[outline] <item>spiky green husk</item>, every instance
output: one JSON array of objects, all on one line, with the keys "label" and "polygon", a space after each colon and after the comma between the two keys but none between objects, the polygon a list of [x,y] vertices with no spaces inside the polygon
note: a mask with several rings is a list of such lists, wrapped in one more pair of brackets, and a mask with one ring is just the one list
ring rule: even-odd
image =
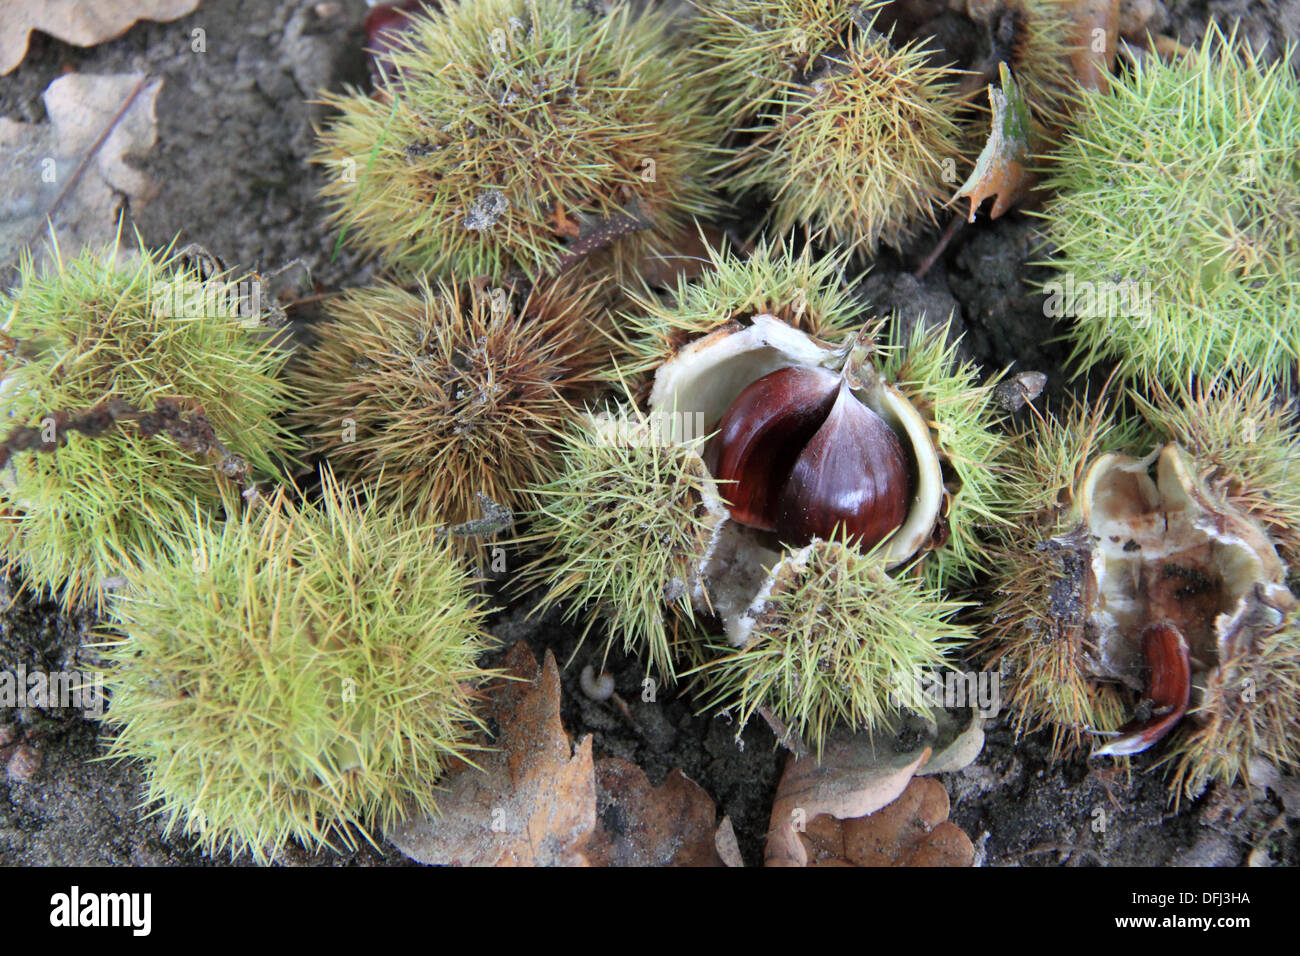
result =
[{"label": "spiky green husk", "polygon": [[1228,500],[1264,526],[1286,562],[1294,566],[1300,558],[1300,473],[1292,474],[1300,459],[1300,420],[1266,376],[1253,372],[1243,377],[1224,375],[1194,384],[1182,383],[1172,390],[1153,382],[1150,399],[1134,391],[1132,397],[1143,417],[1161,434],[1183,446],[1209,473],[1212,482],[1222,490]]},{"label": "spiky green husk", "polygon": [[[600,332],[605,317],[594,301],[594,286],[536,292],[523,301],[509,301],[501,289],[477,293],[452,281],[434,286],[422,278],[413,291],[389,283],[348,291],[330,302],[315,352],[293,370],[305,400],[293,418],[304,426],[313,444],[340,473],[375,485],[383,501],[397,501],[427,521],[460,523],[478,516],[478,494],[516,510],[532,507],[528,489],[555,476],[552,434],[577,419],[575,404],[593,385],[597,368],[608,360],[609,345]],[[506,308],[494,307],[493,291]]]},{"label": "spiky green husk", "polygon": [[[852,297],[840,278],[846,257],[842,254],[816,258],[808,247],[797,255],[780,239],[761,243],[746,260],[710,249],[711,269],[693,283],[680,282],[674,295],[661,299],[648,291],[635,297],[636,308],[619,320],[628,340],[629,362],[617,372],[644,379],[668,360],[684,345],[733,321],[743,322],[757,314],[770,314],[824,341],[842,340],[865,321],[865,305]],[[879,366],[886,379],[895,384],[932,425],[934,437],[949,475],[952,494],[945,517],[952,535],[925,566],[938,584],[951,577],[962,578],[983,565],[976,535],[980,526],[999,520],[989,503],[995,498],[998,462],[1005,439],[997,426],[999,414],[993,401],[994,380],[981,384],[975,363],[958,361],[956,341],[949,341],[946,328],[918,322],[905,342],[894,321]]]},{"label": "spiky green husk", "polygon": [[395,509],[356,500],[326,475],[320,504],[297,506],[282,491],[241,517],[218,523],[203,517],[169,534],[157,554],[144,558],[132,592],[114,603],[112,623],[125,637],[107,644],[108,724],[116,730],[108,755],[143,762],[149,802],[157,802],[168,832],[180,825],[210,850],[247,851],[264,863],[292,838],[314,846],[353,846],[374,824],[386,829],[409,813],[435,813],[434,782],[455,758],[472,753],[474,684],[491,675],[474,664],[483,647],[482,610],[464,569],[446,541]]},{"label": "spiky green husk", "polygon": [[1300,614],[1292,611],[1277,629],[1242,650],[1238,660],[1227,662],[1211,676],[1202,703],[1192,709],[1172,745],[1167,763],[1174,765],[1171,782],[1176,794],[1196,798],[1211,781],[1228,785],[1251,778],[1253,762],[1262,759],[1293,770],[1300,765]]},{"label": "spiky green husk", "polygon": [[[1170,392],[1157,384],[1151,399],[1132,395],[1144,420],[1119,418],[1107,405],[1076,404],[1064,418],[1041,418],[1011,445],[1005,498],[1000,509],[1010,522],[1002,527],[991,589],[998,599],[989,611],[990,626],[980,643],[992,652],[992,662],[1008,664],[1003,682],[1020,731],[1050,728],[1056,754],[1086,755],[1097,732],[1114,731],[1130,716],[1132,696],[1091,676],[1094,650],[1087,641],[1091,543],[1081,528],[1075,495],[1088,465],[1107,451],[1139,452],[1166,441],[1177,442],[1195,457],[1209,486],[1271,531],[1281,529],[1296,499],[1286,475],[1297,442],[1293,414],[1274,400],[1270,384],[1258,375],[1241,381],[1227,377]],[[1261,757],[1289,767],[1300,761],[1295,741],[1300,717],[1300,616],[1290,609],[1276,628],[1261,636],[1256,631],[1234,660],[1216,661],[1200,704],[1192,708],[1167,745],[1174,792],[1194,796],[1212,779],[1228,784],[1248,777],[1251,760]],[[1249,420],[1251,442],[1242,432]]]},{"label": "spiky green husk", "polygon": [[330,179],[323,192],[348,240],[404,268],[499,278],[518,268],[534,280],[555,271],[564,257],[584,241],[562,231],[568,222],[588,235],[600,222],[629,213],[650,225],[616,241],[612,263],[617,271],[649,252],[667,252],[663,239],[714,206],[703,184],[719,134],[682,56],[668,46],[663,12],[633,14],[628,4],[596,16],[567,0],[482,0],[443,4],[442,11],[414,21],[401,38],[406,48],[390,56],[397,76],[381,83],[377,95],[326,95],[325,102],[341,111],[322,134],[318,158]]},{"label": "spiky green husk", "polygon": [[1059,194],[1045,211],[1051,238],[1060,250],[1053,261],[1063,275],[1077,282],[1137,282],[1142,301],[1135,307],[1116,298],[1076,318],[1074,360],[1081,368],[1114,357],[1126,374],[1157,378],[1172,386],[1190,375],[1210,376],[1227,369],[1291,378],[1300,350],[1300,153],[1294,149],[1295,130],[1300,124],[1300,85],[1281,60],[1270,67],[1212,27],[1198,51],[1172,64],[1151,56],[1135,66],[1131,78],[1113,83],[1110,94],[1087,94],[1077,115],[1078,127],[1062,148],[1052,186]]},{"label": "spiky green husk", "polygon": [[1074,493],[1089,462],[1107,451],[1132,449],[1142,436],[1141,424],[1116,415],[1110,405],[1077,402],[1061,417],[1041,416],[1007,445],[1005,478],[997,485],[1002,497],[994,510],[1005,519],[997,525],[998,544],[990,554],[992,604],[985,611],[989,624],[979,644],[990,652],[992,665],[1005,665],[1002,685],[1007,703],[1014,709],[1018,733],[1051,728],[1054,755],[1088,753],[1095,733],[1116,730],[1126,718],[1125,700],[1111,685],[1100,684],[1087,677],[1086,659],[1092,652],[1086,635],[1086,568],[1075,537],[1079,525]]},{"label": "spiky green husk", "polygon": [[564,465],[558,478],[537,489],[538,507],[532,534],[523,541],[541,543],[545,552],[520,575],[524,586],[546,585],[539,611],[564,601],[568,620],[585,616],[584,638],[598,620],[604,620],[611,644],[619,641],[628,652],[643,657],[662,679],[674,680],[677,658],[693,655],[694,617],[691,600],[696,568],[722,515],[714,484],[699,456],[702,438],[680,443],[663,440],[659,430],[634,410],[618,410],[613,416],[590,418],[567,433],[559,450]]},{"label": "spiky green husk", "polygon": [[698,4],[698,14],[687,24],[686,31],[694,56],[704,65],[703,77],[720,112],[737,128],[753,120],[773,91],[795,82],[817,58],[839,52],[844,37],[868,21],[862,8],[880,5],[854,3],[847,0],[722,0]]},{"label": "spiky green husk", "polygon": [[926,220],[933,222],[936,208],[946,202],[952,190],[942,176],[964,151],[955,117],[964,104],[951,69],[928,65],[926,53],[915,42],[895,47],[890,39],[869,28],[850,30],[845,46],[822,55],[806,83],[773,86],[759,105],[755,138],[728,165],[727,185],[738,190],[758,190],[772,194],[770,221],[778,231],[801,225],[848,249],[871,252],[880,241],[897,248]]},{"label": "spiky green husk", "polygon": [[769,314],[819,339],[835,339],[862,322],[863,305],[852,297],[840,277],[845,264],[843,254],[816,258],[808,247],[797,254],[786,240],[760,240],[751,255],[743,259],[709,246],[710,267],[695,281],[680,280],[673,294],[660,298],[647,289],[633,295],[634,305],[618,320],[629,341],[629,355],[619,374],[638,377],[650,375],[675,354],[681,346],[734,320],[743,322],[759,314]]},{"label": "spiky green husk", "polygon": [[946,525],[947,540],[934,550],[922,567],[937,586],[953,580],[968,580],[973,573],[991,565],[980,531],[1006,521],[995,508],[1000,495],[1001,463],[1008,441],[1000,425],[1002,414],[994,398],[995,379],[981,384],[978,366],[971,360],[958,360],[958,340],[948,338],[948,324],[928,327],[924,320],[917,321],[907,342],[902,341],[899,322],[892,323],[891,346],[880,365],[884,377],[895,385],[930,424],[943,463],[948,499],[942,518]]},{"label": "spiky green husk", "polygon": [[[295,451],[295,442],[273,419],[291,403],[292,391],[278,376],[287,355],[239,311],[241,291],[235,276],[216,276],[202,282],[169,251],[142,251],[132,263],[118,263],[113,250],[87,250],[40,275],[29,256],[23,257],[17,291],[0,299],[11,345],[5,357],[0,412],[6,431],[22,425],[40,428],[43,419],[56,412],[84,412],[109,399],[121,399],[142,410],[152,410],[160,399],[179,399],[205,416],[220,442],[263,475],[275,472],[274,455]],[[98,438],[73,433],[55,453],[19,455],[0,486],[14,526],[7,553],[37,585],[60,591],[65,605],[102,602],[101,584],[107,577],[130,576],[133,563],[181,525],[197,506],[207,514],[221,510],[224,490],[214,464],[162,435],[146,437],[135,424],[122,424]]]},{"label": "spiky green husk", "polygon": [[885,727],[901,707],[924,711],[919,675],[944,668],[946,651],[971,640],[971,629],[950,619],[962,606],[943,597],[940,591],[915,576],[890,576],[878,554],[866,554],[842,543],[817,540],[805,549],[785,556],[744,648],[715,647],[716,657],[699,668],[711,707],[736,710],[741,726],[760,708],[765,708],[819,753],[832,727],[840,723],[856,730]]}]

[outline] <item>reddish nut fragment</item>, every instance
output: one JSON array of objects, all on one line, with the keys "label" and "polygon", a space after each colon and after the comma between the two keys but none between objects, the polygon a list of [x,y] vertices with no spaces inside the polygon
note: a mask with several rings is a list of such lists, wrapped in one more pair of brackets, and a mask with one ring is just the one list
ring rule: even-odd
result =
[{"label": "reddish nut fragment", "polygon": [[[1139,753],[1149,748],[1168,735],[1186,712],[1190,698],[1191,670],[1188,644],[1178,628],[1166,621],[1146,626],[1141,635],[1141,648],[1146,674],[1146,699],[1136,718],[1121,728],[1117,737],[1093,752],[1093,756],[1125,756]],[[1142,713],[1149,704],[1149,713]]]}]

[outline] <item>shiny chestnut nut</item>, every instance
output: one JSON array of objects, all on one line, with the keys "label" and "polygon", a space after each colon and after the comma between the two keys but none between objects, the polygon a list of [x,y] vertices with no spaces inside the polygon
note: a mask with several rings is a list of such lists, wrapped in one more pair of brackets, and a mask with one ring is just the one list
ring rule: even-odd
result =
[{"label": "shiny chestnut nut", "polygon": [[[934,549],[947,495],[935,429],[914,400],[925,396],[883,374],[873,340],[879,325],[869,324],[853,338],[834,346],[824,343],[763,312],[744,325],[733,321],[687,343],[657,370],[647,405],[668,439],[678,432],[711,436],[702,458],[730,503],[728,527],[721,535],[735,556],[722,561],[748,583],[780,556],[782,548],[846,535],[859,550],[879,547],[887,567],[898,566]],[[959,405],[981,397],[935,364],[933,375],[942,379],[946,404]],[[712,604],[730,604],[715,585],[709,593]],[[966,423],[945,433],[968,438],[973,429]],[[924,401],[930,410],[941,404],[930,397]],[[946,362],[947,351],[930,350]]]},{"label": "shiny chestnut nut", "polygon": [[907,517],[912,495],[912,465],[892,428],[857,396],[844,377],[821,367],[789,366],[767,374],[743,389],[722,417],[707,454],[736,522],[775,533],[786,543],[800,545],[842,534],[865,550],[874,547],[899,528]]}]

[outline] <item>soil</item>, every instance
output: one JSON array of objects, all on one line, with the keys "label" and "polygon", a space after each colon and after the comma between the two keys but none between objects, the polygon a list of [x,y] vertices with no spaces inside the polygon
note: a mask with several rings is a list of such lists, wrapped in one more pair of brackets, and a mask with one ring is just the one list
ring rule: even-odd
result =
[{"label": "soil", "polygon": [[[364,283],[375,268],[345,247],[338,255],[316,194],[322,180],[309,159],[322,108],[312,102],[318,91],[367,81],[361,47],[364,0],[203,0],[195,14],[170,24],[139,24],[114,41],[84,50],[36,34],[24,64],[0,82],[0,114],[27,123],[43,119],[41,92],[69,69],[89,73],[153,72],[166,80],[157,101],[158,143],[135,163],[161,187],[155,199],[129,214],[147,245],[198,242],[234,267],[267,271],[295,262],[304,268],[285,279],[299,295]],[[1254,850],[1256,862],[1290,865],[1300,863],[1300,845],[1279,822],[1297,813],[1293,781],[1274,781],[1273,790],[1214,790],[1174,808],[1152,755],[1138,757],[1128,775],[1078,761],[1054,762],[1043,735],[1016,737],[1004,713],[990,723],[986,747],[973,767],[941,778],[952,798],[952,819],[974,839],[982,865],[1238,865]],[[641,702],[642,663],[613,653],[606,664],[631,715],[583,696],[577,676],[586,662],[599,666],[603,635],[594,631],[585,645],[555,615],[531,620],[522,601],[496,614],[490,627],[503,644],[526,639],[538,655],[551,648],[564,669],[563,719],[573,737],[593,734],[596,756],[618,756],[640,764],[656,784],[676,766],[704,787],[733,822],[747,865],[760,865],[770,807],[784,758],[767,728],[753,722],[739,738],[728,718],[699,715],[688,695],[661,688],[655,703]],[[27,740],[41,764],[29,781],[0,779],[0,864],[226,865],[247,860],[207,856],[143,805],[143,778],[135,766],[94,759],[104,752],[99,724],[77,713],[31,709],[0,717],[0,734]],[[1049,373],[1049,402],[1080,386],[1060,371],[1066,350],[1044,318],[1036,262],[1045,256],[1033,217],[1016,212],[996,222],[965,226],[921,281],[910,274],[946,221],[901,254],[882,255],[857,281],[862,295],[880,311],[897,310],[905,322],[954,314],[967,353],[991,371],[1010,365]],[[0,669],[58,669],[93,663],[94,620],[88,613],[68,616],[11,578],[9,608],[0,614]],[[1194,44],[1212,18],[1274,57],[1300,38],[1300,0],[1154,1],[1155,23],[1184,44]],[[350,853],[286,851],[277,862],[287,865],[402,865],[408,862],[389,844]],[[191,51],[193,30],[205,30],[206,53]],[[1300,48],[1290,62],[1300,69]]]}]

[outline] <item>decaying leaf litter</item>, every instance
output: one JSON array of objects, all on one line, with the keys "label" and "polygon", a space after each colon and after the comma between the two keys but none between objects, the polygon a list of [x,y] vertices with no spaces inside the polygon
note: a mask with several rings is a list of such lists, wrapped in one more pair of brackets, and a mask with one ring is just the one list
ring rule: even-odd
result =
[{"label": "decaying leaf litter", "polygon": [[[569,675],[565,671],[565,682],[572,683],[572,691],[565,693],[565,697],[572,699],[565,702],[565,710],[572,714],[576,710],[577,726],[587,726],[584,710],[591,708],[585,708],[584,703],[577,694],[576,676]],[[957,801],[961,804],[961,794],[964,789],[967,792],[978,790],[979,783],[970,783],[979,779],[979,775],[967,775],[966,782],[957,782],[953,788],[954,794],[958,797]],[[997,766],[999,772],[1005,777],[1014,778],[1016,769],[1015,764],[1019,760],[1004,761],[1006,760],[997,760],[989,763],[988,767]],[[1041,861],[1041,855],[1047,851],[1042,847],[1025,847],[1026,851],[1029,851],[1026,856],[1022,857],[1024,861]],[[628,736],[624,730],[623,734],[616,733],[610,735],[611,743],[615,745],[615,748],[620,747],[627,747],[627,742]],[[136,208],[139,204],[138,200],[144,198],[147,194],[147,189],[140,189],[140,183],[143,183],[142,179],[136,179],[135,184],[137,189],[139,189],[139,194],[135,196],[136,202],[131,203],[131,212],[136,212]],[[633,754],[636,750],[645,748],[645,743],[642,742],[646,735],[642,735],[634,734],[629,736],[633,742],[631,745]],[[114,181],[108,177],[113,176],[113,172],[108,172],[100,174],[109,184],[109,186],[125,193],[130,194],[126,187],[121,185],[114,186]],[[1069,843],[1064,840],[1057,840],[1063,849],[1054,849],[1050,852],[1057,853],[1058,856],[1063,855],[1070,856],[1066,851],[1069,847]],[[971,310],[969,318],[969,323],[973,325],[978,325],[978,305],[975,310]],[[979,248],[972,248],[968,247],[962,252],[969,252],[970,256],[967,256],[967,261],[975,261],[974,256],[980,251]],[[321,252],[317,247],[315,251],[311,248],[307,248],[308,258],[321,259]],[[553,634],[550,638],[550,643],[555,643],[560,645],[560,650],[563,650],[563,645],[569,640],[562,636],[558,641]],[[1033,756],[1031,750],[1020,750],[1016,753],[1010,756],[1029,758]],[[1124,787],[1132,785],[1120,780],[1115,780],[1115,782],[1108,782],[1105,786],[1112,787]],[[1094,849],[1090,851],[1086,847],[1079,852],[1079,856],[1086,856],[1087,852],[1092,852],[1095,856],[1100,852],[1105,852],[1105,847],[1098,851]],[[967,295],[958,294],[954,302],[961,304],[967,304]],[[73,209],[72,196],[76,194],[70,194],[69,199],[64,200],[64,204],[60,207]],[[1087,832],[1087,827],[1083,821],[1076,821],[1075,829]],[[165,182],[162,185],[162,194],[160,197],[159,202],[165,203],[166,189],[169,189]],[[138,148],[131,148],[126,144],[122,144],[123,151],[130,153],[134,153],[139,152]],[[947,286],[960,285],[949,281],[947,277],[943,277],[943,281],[941,281],[940,287]],[[98,166],[87,164],[86,173],[99,172]],[[517,620],[517,615],[512,618],[510,613],[502,616],[505,623],[509,623],[513,620]],[[94,205],[94,200],[87,200],[87,209],[99,209]],[[649,762],[657,763],[661,768],[663,764],[662,758],[657,757]],[[97,211],[95,214],[96,220],[99,224],[100,229],[104,228],[103,222],[98,222],[101,217]],[[763,740],[761,735],[757,744],[766,747],[770,744]],[[542,627],[542,631],[555,630],[549,623]],[[941,825],[939,819],[933,819],[929,826],[934,826]],[[935,817],[935,813],[931,810],[927,810],[928,816],[924,815],[928,819]],[[532,634],[532,640],[537,641],[537,632],[535,629]],[[624,721],[628,718],[620,717],[616,717],[614,722]],[[157,35],[165,34],[165,30],[157,29]],[[636,700],[635,694],[629,692],[627,696]],[[959,268],[953,268],[948,271],[955,273],[959,272]],[[114,140],[108,138],[105,142],[105,147]],[[981,817],[977,813],[973,819],[978,822]],[[609,779],[615,779],[614,775],[614,771],[611,770]],[[52,117],[55,112],[52,108],[47,106]],[[129,107],[134,110],[139,106],[133,103]],[[113,223],[113,218],[111,214],[108,218],[111,226]],[[147,136],[147,127],[143,127],[142,133]],[[615,851],[606,851],[607,856],[613,853],[616,857]],[[988,289],[979,294],[988,295]],[[755,835],[750,834],[748,839],[753,840]],[[140,78],[136,77],[133,82],[138,83]],[[971,298],[978,302],[978,295]],[[528,628],[537,627],[532,624],[528,624]],[[1009,858],[1014,856],[1013,853],[1007,853]],[[970,279],[966,278],[967,285],[970,285]],[[1242,814],[1238,814],[1238,821],[1242,818]],[[1249,816],[1248,809],[1243,816]],[[151,215],[157,215],[156,211],[148,214]],[[547,643],[545,637],[543,637],[543,644]],[[641,741],[636,740],[638,736],[642,737]],[[620,744],[620,737],[623,737],[623,743]],[[127,90],[125,94],[129,95],[131,91]],[[885,269],[890,268],[887,262]],[[594,765],[599,767],[599,761]],[[1195,831],[1192,831],[1192,836],[1195,836]],[[906,287],[900,282],[899,286]],[[122,100],[127,99],[124,94]],[[750,743],[750,747],[753,747],[754,743]],[[568,670],[577,670],[572,667]],[[110,151],[108,155],[114,155]],[[1016,235],[1012,231],[1010,235]],[[1004,243],[1004,245],[1010,245],[1010,243]],[[974,274],[974,268],[970,271]],[[562,661],[566,658],[562,655]],[[662,784],[665,788],[668,784]],[[1192,839],[1190,835],[1188,842]],[[1007,233],[1000,233],[1001,236]],[[189,238],[199,238],[197,237],[186,237]],[[1219,811],[1222,817],[1222,810]],[[978,834],[971,834],[977,837]],[[562,627],[559,632],[563,632]],[[600,735],[598,730],[598,740]],[[622,853],[628,851],[618,851]],[[1239,826],[1238,832],[1241,831]],[[81,189],[80,185],[77,189]],[[572,718],[568,720],[572,722]],[[661,769],[658,773],[662,773]],[[719,817],[723,815],[719,813]],[[779,800],[779,795],[776,799]],[[1227,830],[1227,827],[1222,828]]]}]

